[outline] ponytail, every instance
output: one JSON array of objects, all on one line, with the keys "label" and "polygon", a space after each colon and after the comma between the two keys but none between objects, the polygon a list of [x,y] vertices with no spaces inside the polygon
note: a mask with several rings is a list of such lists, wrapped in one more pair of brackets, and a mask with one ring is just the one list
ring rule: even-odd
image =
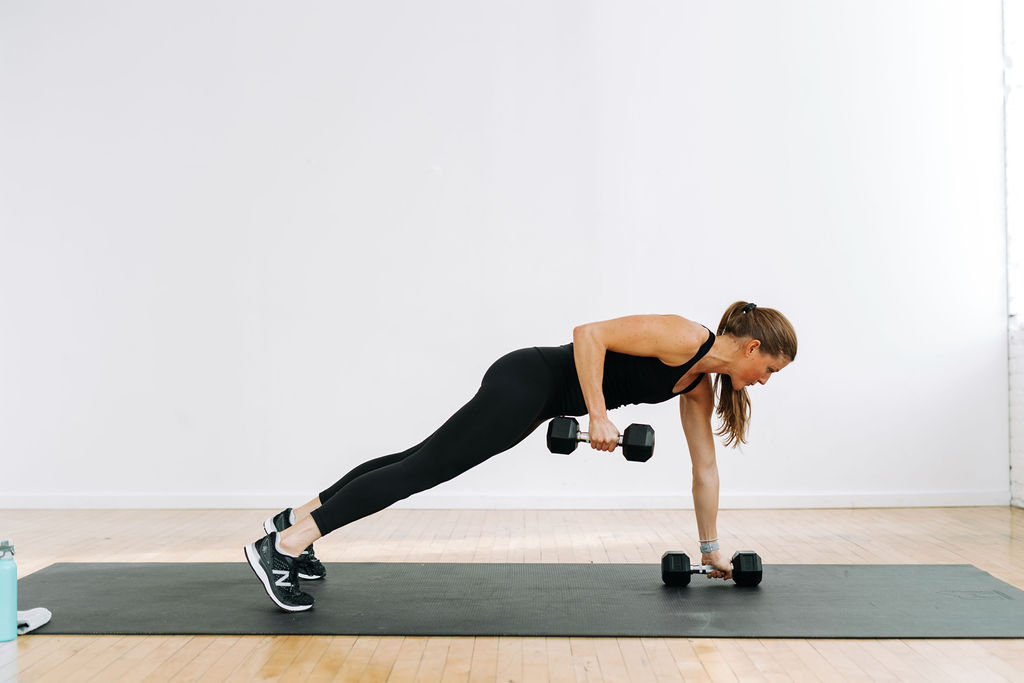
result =
[{"label": "ponytail", "polygon": [[[752,303],[737,301],[728,308],[722,318],[717,331],[717,336],[730,335],[741,340],[755,339],[761,342],[760,353],[795,361],[797,348],[796,332],[787,318],[775,309],[758,307]],[[751,412],[750,401],[745,387],[737,391],[733,389],[731,378],[728,374],[717,374],[714,383],[714,392],[716,396],[716,412],[722,425],[714,434],[727,437],[723,443],[727,447],[735,447],[746,443],[746,434]]]}]

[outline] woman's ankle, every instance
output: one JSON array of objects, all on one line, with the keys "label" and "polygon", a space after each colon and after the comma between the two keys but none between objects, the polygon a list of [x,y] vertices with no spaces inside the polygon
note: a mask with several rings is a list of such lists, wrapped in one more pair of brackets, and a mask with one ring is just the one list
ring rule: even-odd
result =
[{"label": "woman's ankle", "polygon": [[279,547],[288,554],[298,556],[310,545],[321,537],[319,530],[312,518],[307,516],[278,534]]},{"label": "woman's ankle", "polygon": [[300,556],[302,550],[296,551],[290,544],[286,542],[279,533],[276,539],[275,550],[280,553],[296,558]]},{"label": "woman's ankle", "polygon": [[310,516],[312,511],[320,507],[320,502],[318,497],[317,497],[298,508],[293,508],[292,513],[294,518],[290,523],[293,525]]}]

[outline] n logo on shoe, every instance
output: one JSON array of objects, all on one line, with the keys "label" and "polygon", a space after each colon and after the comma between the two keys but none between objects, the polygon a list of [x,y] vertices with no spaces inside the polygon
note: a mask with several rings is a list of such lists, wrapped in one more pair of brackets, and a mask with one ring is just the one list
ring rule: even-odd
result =
[{"label": "n logo on shoe", "polygon": [[291,587],[292,584],[287,580],[289,573],[287,570],[273,570],[274,575],[279,575],[279,578],[275,581],[275,585],[281,587]]}]

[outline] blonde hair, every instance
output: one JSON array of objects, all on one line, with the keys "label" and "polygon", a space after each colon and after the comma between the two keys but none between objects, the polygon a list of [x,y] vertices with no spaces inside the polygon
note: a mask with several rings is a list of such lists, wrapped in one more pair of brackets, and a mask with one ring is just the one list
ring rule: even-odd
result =
[{"label": "blonde hair", "polygon": [[[758,307],[747,302],[737,301],[728,308],[722,318],[717,331],[718,337],[727,334],[742,340],[753,339],[760,341],[761,353],[792,361],[796,359],[797,341],[795,330],[787,318],[775,309]],[[716,396],[716,412],[722,424],[715,435],[727,437],[723,445],[736,447],[746,443],[746,433],[750,415],[750,401],[745,387],[738,391],[734,391],[729,374],[717,374],[714,383],[714,392]]]}]

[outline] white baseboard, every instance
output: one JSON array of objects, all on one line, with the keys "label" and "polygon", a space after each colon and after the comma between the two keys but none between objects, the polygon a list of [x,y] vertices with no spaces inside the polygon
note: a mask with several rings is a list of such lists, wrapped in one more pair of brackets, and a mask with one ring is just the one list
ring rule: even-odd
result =
[{"label": "white baseboard", "polygon": [[[20,494],[0,493],[0,509],[280,509],[305,503],[310,497],[309,492],[302,493],[198,494],[176,493],[126,494],[120,493],[98,494]],[[805,493],[773,493],[725,494],[720,497],[720,509],[788,509],[1005,506],[1012,504],[1009,490],[985,491],[843,492]],[[394,507],[401,509],[519,509],[585,510],[590,509],[693,509],[692,498],[688,495],[528,496],[498,495],[433,495],[427,492],[397,503]],[[1013,505],[1024,506],[1024,501],[1013,498]]]}]

